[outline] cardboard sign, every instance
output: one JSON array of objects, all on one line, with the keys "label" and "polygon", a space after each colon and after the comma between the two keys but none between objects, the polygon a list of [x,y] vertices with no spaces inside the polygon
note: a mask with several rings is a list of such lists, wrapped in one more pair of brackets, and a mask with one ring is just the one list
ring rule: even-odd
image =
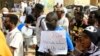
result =
[{"label": "cardboard sign", "polygon": [[67,47],[66,38],[66,31],[43,31],[42,30],[41,35],[40,47],[38,51],[43,52],[48,52],[48,48],[52,53],[54,55],[63,54],[67,54],[67,49],[68,51]]}]

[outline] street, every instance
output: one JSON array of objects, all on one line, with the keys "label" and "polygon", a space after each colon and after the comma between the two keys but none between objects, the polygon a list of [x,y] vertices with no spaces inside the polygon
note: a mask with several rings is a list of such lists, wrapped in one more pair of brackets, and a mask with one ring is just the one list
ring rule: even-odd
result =
[{"label": "street", "polygon": [[26,53],[25,51],[25,56],[35,56],[35,49],[31,48],[28,48],[28,52]]}]

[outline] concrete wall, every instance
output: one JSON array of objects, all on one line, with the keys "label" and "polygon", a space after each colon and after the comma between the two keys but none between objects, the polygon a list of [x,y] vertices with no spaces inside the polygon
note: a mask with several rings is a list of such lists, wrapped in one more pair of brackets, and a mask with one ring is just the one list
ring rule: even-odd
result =
[{"label": "concrete wall", "polygon": [[85,6],[86,5],[90,5],[90,0],[75,0],[74,3],[76,5],[81,5]]},{"label": "concrete wall", "polygon": [[64,4],[65,6],[69,5],[73,5],[74,4],[74,0],[64,0]]},{"label": "concrete wall", "polygon": [[98,4],[98,0],[91,0],[90,4],[93,5],[97,5]]},{"label": "concrete wall", "polygon": [[[74,5],[72,4],[79,5],[84,5],[82,6],[86,5],[90,5],[90,0],[64,0],[64,4],[65,6],[70,5]],[[94,0],[94,1],[95,1],[96,0]]]}]

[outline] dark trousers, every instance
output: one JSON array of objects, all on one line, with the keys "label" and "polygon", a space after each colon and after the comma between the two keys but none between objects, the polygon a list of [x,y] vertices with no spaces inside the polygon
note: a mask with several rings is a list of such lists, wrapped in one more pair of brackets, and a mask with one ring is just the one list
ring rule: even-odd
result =
[{"label": "dark trousers", "polygon": [[[46,54],[38,51],[39,47],[37,45],[35,50],[36,50],[35,56],[47,56],[49,55],[44,55]],[[72,56],[68,54],[69,55],[55,55],[58,56]]]},{"label": "dark trousers", "polygon": [[44,53],[38,51],[39,47],[37,45],[36,47],[36,51],[35,56],[44,56]]}]

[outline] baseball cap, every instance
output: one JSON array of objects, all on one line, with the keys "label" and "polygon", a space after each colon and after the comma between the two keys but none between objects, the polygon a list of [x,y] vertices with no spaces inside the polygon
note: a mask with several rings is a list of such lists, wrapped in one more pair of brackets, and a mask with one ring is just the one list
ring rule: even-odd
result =
[{"label": "baseball cap", "polygon": [[84,29],[84,33],[86,33],[89,37],[91,41],[92,42],[96,45],[98,45],[99,40],[100,36],[99,32],[100,34],[100,29],[97,28],[93,26],[89,26]]}]

